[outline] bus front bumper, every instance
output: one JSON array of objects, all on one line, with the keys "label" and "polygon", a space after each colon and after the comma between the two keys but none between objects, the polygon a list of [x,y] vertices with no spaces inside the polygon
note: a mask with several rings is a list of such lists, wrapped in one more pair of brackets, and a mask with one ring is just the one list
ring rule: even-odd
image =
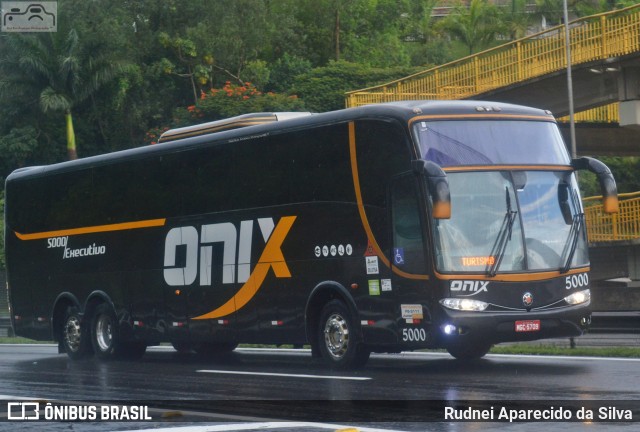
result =
[{"label": "bus front bumper", "polygon": [[458,311],[442,308],[443,316],[439,328],[434,330],[437,334],[438,345],[445,347],[453,343],[474,343],[480,341],[488,342],[494,344],[506,342],[531,341],[541,339],[579,336],[585,333],[591,321],[591,313],[589,302],[581,305],[545,310],[540,310],[528,312],[468,312]]}]

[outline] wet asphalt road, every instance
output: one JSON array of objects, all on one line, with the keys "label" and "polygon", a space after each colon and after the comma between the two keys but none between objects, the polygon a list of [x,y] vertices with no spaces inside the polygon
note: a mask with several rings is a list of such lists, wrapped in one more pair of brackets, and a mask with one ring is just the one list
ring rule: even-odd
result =
[{"label": "wet asphalt road", "polygon": [[[48,401],[85,401],[90,404],[136,402],[151,406],[154,421],[143,423],[65,423],[39,424],[38,430],[119,430],[191,424],[197,427],[222,421],[244,422],[250,419],[267,420],[317,421],[327,423],[399,430],[459,431],[466,430],[540,430],[544,423],[479,423],[445,421],[443,401],[457,401],[458,408],[494,408],[496,416],[502,406],[512,409],[546,408],[550,406],[593,407],[595,412],[606,406],[633,410],[633,423],[562,423],[563,430],[600,430],[613,428],[634,431],[640,427],[640,360],[510,356],[490,355],[478,362],[463,363],[441,353],[410,353],[395,355],[374,355],[363,370],[348,372],[330,371],[303,350],[240,350],[221,357],[205,358],[194,355],[181,355],[168,348],[151,348],[140,361],[100,362],[94,359],[71,361],[64,355],[58,355],[55,346],[0,346],[0,397],[9,400],[20,397]],[[35,430],[20,422],[0,422],[0,430]],[[281,430],[329,430],[298,427]]]}]

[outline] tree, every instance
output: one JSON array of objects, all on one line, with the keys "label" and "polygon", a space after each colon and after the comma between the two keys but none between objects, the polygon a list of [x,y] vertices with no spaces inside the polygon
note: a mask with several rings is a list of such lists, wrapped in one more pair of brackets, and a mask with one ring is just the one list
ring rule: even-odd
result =
[{"label": "tree", "polygon": [[126,67],[120,62],[114,62],[102,56],[86,55],[82,49],[76,30],[72,29],[66,33],[62,32],[39,34],[11,34],[5,41],[5,53],[0,64],[2,75],[0,79],[0,101],[11,103],[26,109],[37,105],[44,114],[62,113],[65,119],[66,129],[67,153],[69,159],[77,159],[77,152],[73,118],[73,109],[96,93],[102,86],[115,78]]},{"label": "tree", "polygon": [[460,40],[468,49],[468,53],[471,54],[480,50],[488,47],[504,29],[499,17],[498,9],[493,5],[484,0],[472,0],[468,8],[462,4],[455,7],[454,11],[441,22],[440,27],[453,37]]},{"label": "tree", "polygon": [[514,40],[525,37],[532,21],[532,15],[526,11],[527,0],[512,0],[511,7],[504,7],[501,12],[502,20],[504,23],[510,39]]},{"label": "tree", "polygon": [[308,110],[315,112],[324,112],[344,108],[345,92],[352,90],[371,86],[395,80],[417,72],[422,69],[405,67],[389,68],[373,68],[361,64],[357,64],[344,61],[331,62],[326,66],[313,69],[296,77],[292,90],[296,94],[301,97]]}]

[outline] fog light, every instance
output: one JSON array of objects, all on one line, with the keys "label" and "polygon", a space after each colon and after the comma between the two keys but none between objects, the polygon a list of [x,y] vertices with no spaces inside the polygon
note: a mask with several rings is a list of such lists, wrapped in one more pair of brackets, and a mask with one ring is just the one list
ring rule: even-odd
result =
[{"label": "fog light", "polygon": [[590,301],[590,291],[589,289],[581,291],[577,292],[576,292],[564,298],[564,299],[568,304],[573,305],[581,304]]},{"label": "fog light", "polygon": [[443,331],[446,335],[450,335],[455,333],[456,332],[456,328],[455,326],[450,324],[447,324],[443,326]]}]

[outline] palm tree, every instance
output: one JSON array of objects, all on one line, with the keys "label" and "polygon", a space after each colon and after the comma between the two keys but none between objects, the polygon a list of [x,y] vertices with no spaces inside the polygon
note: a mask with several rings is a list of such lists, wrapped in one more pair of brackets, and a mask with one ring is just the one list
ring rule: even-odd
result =
[{"label": "palm tree", "polygon": [[97,92],[103,85],[112,80],[126,68],[125,64],[120,62],[110,62],[106,58],[83,53],[76,30],[71,30],[65,34],[60,32],[34,35],[30,34],[11,34],[4,38],[5,54],[0,60],[0,101],[8,101],[20,107],[20,111],[26,112],[36,106],[44,113],[63,113],[65,118],[67,141],[67,152],[69,160],[77,158],[76,140],[73,125],[73,109]]},{"label": "palm tree", "polygon": [[512,41],[526,36],[532,21],[532,14],[528,13],[526,8],[527,0],[512,0],[511,7],[503,8],[501,15],[509,36]]},{"label": "palm tree", "polygon": [[456,6],[453,12],[440,23],[440,27],[451,36],[460,40],[469,50],[469,54],[472,54],[478,50],[486,47],[495,40],[497,35],[503,31],[503,27],[499,19],[498,11],[496,7],[485,0],[472,0],[468,8],[463,5]]}]

